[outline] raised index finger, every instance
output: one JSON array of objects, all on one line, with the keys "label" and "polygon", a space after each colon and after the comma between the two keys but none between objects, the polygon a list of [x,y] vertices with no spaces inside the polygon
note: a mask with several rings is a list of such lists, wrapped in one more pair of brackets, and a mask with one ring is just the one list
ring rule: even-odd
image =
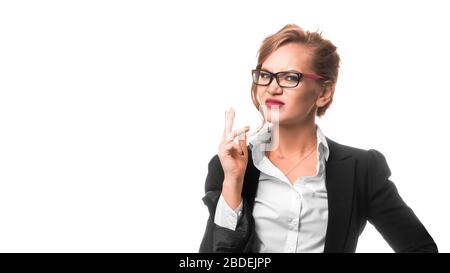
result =
[{"label": "raised index finger", "polygon": [[232,109],[231,107],[229,111],[226,111],[225,118],[225,123],[224,136],[226,136],[230,133],[231,133],[233,125],[233,122],[235,114],[233,107]]}]

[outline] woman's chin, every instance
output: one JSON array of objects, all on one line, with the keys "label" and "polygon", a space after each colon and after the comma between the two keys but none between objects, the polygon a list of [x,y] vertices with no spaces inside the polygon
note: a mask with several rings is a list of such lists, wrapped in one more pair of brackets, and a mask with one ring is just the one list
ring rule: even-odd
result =
[{"label": "woman's chin", "polygon": [[270,123],[274,123],[281,124],[283,123],[283,118],[281,116],[273,117],[270,116],[270,114],[267,118],[266,116],[266,121]]},{"label": "woman's chin", "polygon": [[280,109],[276,108],[265,108],[264,111],[265,120],[271,123],[279,123],[282,119],[283,118],[281,114]]}]

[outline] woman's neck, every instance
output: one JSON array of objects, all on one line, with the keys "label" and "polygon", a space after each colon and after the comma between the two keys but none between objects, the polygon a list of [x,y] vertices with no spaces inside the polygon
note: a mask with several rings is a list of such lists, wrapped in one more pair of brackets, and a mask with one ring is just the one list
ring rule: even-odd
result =
[{"label": "woman's neck", "polygon": [[[317,138],[316,131],[316,126],[315,122],[308,122],[308,123],[292,126],[293,125],[285,126],[279,125],[278,128],[278,145],[275,151],[276,154],[287,156],[294,154],[302,154],[306,153],[312,149],[312,147],[316,145]],[[276,134],[277,132],[275,131],[272,133]],[[277,130],[276,126],[274,129]]]}]

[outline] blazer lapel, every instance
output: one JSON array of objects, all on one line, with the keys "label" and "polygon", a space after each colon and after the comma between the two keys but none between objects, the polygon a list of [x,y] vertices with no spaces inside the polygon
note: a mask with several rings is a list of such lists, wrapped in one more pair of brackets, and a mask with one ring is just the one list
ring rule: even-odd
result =
[{"label": "blazer lapel", "polygon": [[354,190],[354,174],[355,160],[341,145],[331,140],[327,136],[327,141],[330,151],[329,159],[326,164],[326,184],[328,199],[328,222],[326,234],[324,252],[344,252],[345,245],[350,224]]}]

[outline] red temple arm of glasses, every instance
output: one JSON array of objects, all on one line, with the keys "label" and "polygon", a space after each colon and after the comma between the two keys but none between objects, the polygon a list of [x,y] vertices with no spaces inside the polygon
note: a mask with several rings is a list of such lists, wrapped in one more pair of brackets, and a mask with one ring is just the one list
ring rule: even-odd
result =
[{"label": "red temple arm of glasses", "polygon": [[324,79],[324,77],[314,74],[307,73],[303,73],[303,75],[305,78],[314,79],[312,80]]}]

